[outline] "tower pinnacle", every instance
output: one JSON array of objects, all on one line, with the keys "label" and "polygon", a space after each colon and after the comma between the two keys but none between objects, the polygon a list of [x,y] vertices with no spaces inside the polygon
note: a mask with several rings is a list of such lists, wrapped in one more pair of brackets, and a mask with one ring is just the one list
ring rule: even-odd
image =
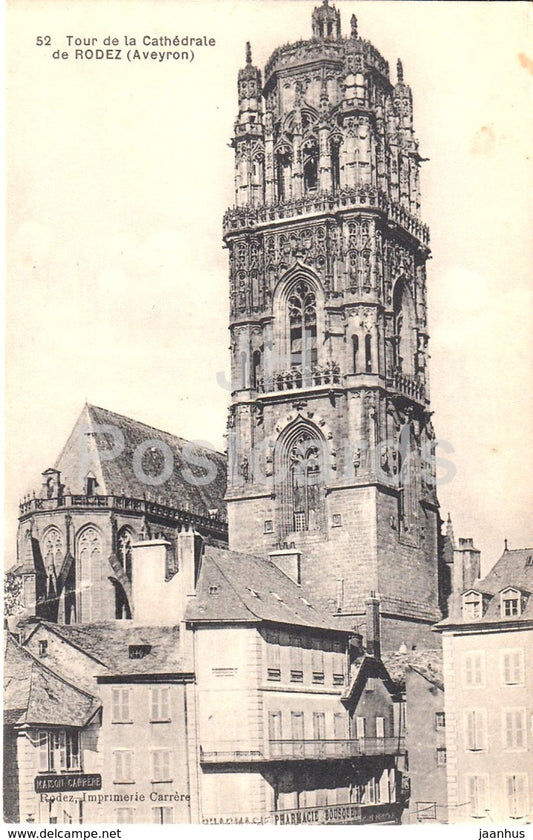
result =
[{"label": "tower pinnacle", "polygon": [[397,63],[397,80],[398,84],[403,84],[404,79],[403,70],[403,66],[402,62],[400,58],[398,58]]}]

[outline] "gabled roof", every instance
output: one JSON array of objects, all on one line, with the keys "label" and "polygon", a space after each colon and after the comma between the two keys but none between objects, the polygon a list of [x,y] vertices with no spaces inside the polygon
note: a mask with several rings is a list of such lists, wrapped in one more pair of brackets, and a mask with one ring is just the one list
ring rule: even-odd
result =
[{"label": "gabled roof", "polygon": [[[64,625],[41,621],[38,625],[59,636],[65,641],[84,653],[94,662],[104,667],[93,669],[100,674],[105,673],[118,676],[179,673],[190,670],[188,662],[181,652],[179,627],[138,626],[128,619],[112,622]],[[143,645],[151,647],[149,652],[141,658],[130,658],[130,645],[136,646]]]},{"label": "gabled roof", "polygon": [[[83,409],[55,465],[61,474],[61,483],[73,494],[85,494],[84,479],[91,472],[98,484],[96,491],[98,495],[122,495],[133,498],[159,501],[181,509],[207,516],[209,511],[217,508],[220,518],[225,518],[226,458],[223,454],[191,443],[181,438],[106,409],[86,404]],[[134,454],[151,439],[163,443],[172,454],[173,468],[170,476],[162,484],[150,485],[137,475],[134,469]],[[148,450],[140,462],[146,473],[150,474],[150,457],[153,461],[154,477],[160,475],[165,465],[161,451],[156,446],[153,454]],[[205,484],[207,469],[191,461],[189,450],[195,459],[204,459],[214,477]],[[87,463],[80,471],[80,456],[88,452]],[[199,478],[200,484],[186,479],[191,475]],[[119,452],[119,441],[123,442],[123,449]]]},{"label": "gabled roof", "polygon": [[442,649],[421,648],[404,652],[398,651],[382,653],[382,659],[394,683],[400,686],[405,686],[406,674],[409,669],[417,673],[442,690],[444,686],[443,675],[443,660]]},{"label": "gabled roof", "polygon": [[400,688],[392,679],[383,661],[374,657],[367,655],[363,655],[355,664],[355,666],[350,683],[342,699],[345,704],[353,706],[357,705],[359,698],[365,687],[369,678],[372,677],[379,679],[383,684],[385,688],[393,698],[397,696]]},{"label": "gabled roof", "polygon": [[332,616],[313,605],[313,598],[299,585],[286,575],[270,560],[233,551],[206,546],[201,566],[196,594],[187,607],[186,620],[192,623],[217,622],[267,622],[329,630],[348,634],[353,631],[343,631],[336,625]]},{"label": "gabled roof", "polygon": [[6,646],[4,665],[4,722],[9,725],[51,725],[67,727],[84,727],[100,707],[98,699],[54,673],[28,651],[20,646],[13,638],[9,637]]}]

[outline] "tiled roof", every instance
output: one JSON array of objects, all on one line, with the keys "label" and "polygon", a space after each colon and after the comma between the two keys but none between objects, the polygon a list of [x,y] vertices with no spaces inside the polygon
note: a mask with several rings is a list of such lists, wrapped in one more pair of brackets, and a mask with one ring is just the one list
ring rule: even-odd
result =
[{"label": "tiled roof", "polygon": [[[479,592],[488,597],[488,603],[482,617],[478,619],[463,619],[460,601],[454,604],[454,614],[438,623],[437,628],[443,628],[462,624],[469,624],[499,623],[503,621],[524,622],[533,620],[533,548],[524,549],[506,550],[490,571],[484,578],[476,580],[469,590]],[[520,615],[502,619],[500,603],[500,592],[509,587],[519,589],[525,597],[526,602]]]},{"label": "tiled roof", "polygon": [[84,726],[97,710],[100,704],[97,698],[66,681],[48,669],[28,651],[20,646],[10,637],[7,641],[4,664],[4,722],[9,725],[57,725],[79,727]]},{"label": "tiled roof", "polygon": [[503,553],[501,557],[481,582],[484,591],[496,593],[508,586],[513,586],[533,592],[533,548],[525,549],[509,550]]},{"label": "tiled roof", "polygon": [[332,616],[313,605],[313,599],[305,590],[280,570],[272,561],[238,552],[206,546],[197,587],[196,597],[189,603],[185,619],[192,622],[218,621],[223,622],[262,621],[348,632],[340,630]]},{"label": "tiled roof", "polygon": [[[138,626],[127,620],[122,621],[73,625],[63,625],[41,621],[42,625],[85,653],[105,668],[109,675],[165,674],[190,671],[189,664],[180,652],[180,638],[179,627]],[[130,645],[144,645],[150,647],[150,651],[140,658],[130,658]]]},{"label": "tiled roof", "polygon": [[404,652],[397,651],[393,652],[386,652],[382,654],[382,659],[394,683],[400,686],[405,685],[406,672],[410,668],[441,689],[444,687],[443,678],[443,661],[441,649],[431,649],[423,648]]},{"label": "tiled roof", "polygon": [[374,677],[380,679],[385,687],[393,697],[403,686],[393,679],[386,666],[382,658],[380,659],[365,654],[357,658],[352,665],[349,685],[342,699],[346,703],[357,703],[369,677]]},{"label": "tiled roof", "polygon": [[[226,460],[224,455],[208,448],[194,445],[184,439],[111,411],[86,404],[56,464],[56,468],[61,472],[61,481],[72,494],[85,494],[84,479],[91,472],[98,482],[97,495],[122,495],[133,498],[150,500],[206,516],[210,510],[218,510],[220,518],[225,518]],[[143,480],[138,470],[134,470],[134,454],[140,452],[139,447],[151,440],[162,442],[172,454],[173,468],[169,478],[160,484],[152,485]],[[160,449],[156,447],[152,454],[148,448],[141,461],[142,469],[150,476],[152,468],[155,477],[161,474],[165,465]],[[205,483],[207,473],[205,468],[190,461],[194,458],[202,458],[214,474],[212,479]],[[87,466],[80,470],[80,454],[87,458]],[[123,449],[114,454],[122,435]],[[192,476],[199,478],[198,484],[192,480]]]}]

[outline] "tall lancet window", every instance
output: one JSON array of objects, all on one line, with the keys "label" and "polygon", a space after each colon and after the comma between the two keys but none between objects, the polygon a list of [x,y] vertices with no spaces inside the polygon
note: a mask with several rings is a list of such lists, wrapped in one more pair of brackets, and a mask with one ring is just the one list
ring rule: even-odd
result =
[{"label": "tall lancet window", "polygon": [[77,543],[77,579],[78,601],[77,618],[78,622],[87,622],[93,619],[92,611],[93,607],[92,586],[93,580],[97,581],[101,573],[100,566],[102,555],[102,544],[99,532],[94,527],[89,526],[81,534]]},{"label": "tall lancet window", "polygon": [[293,530],[298,531],[317,530],[319,526],[320,492],[320,451],[319,442],[307,431],[303,431],[293,443],[289,451],[289,455],[293,509]]},{"label": "tall lancet window", "polygon": [[303,173],[304,179],[304,189],[306,193],[312,192],[316,191],[318,183],[318,149],[316,141],[313,138],[305,142],[303,149],[304,155]]},{"label": "tall lancet window", "polygon": [[130,530],[127,528],[122,528],[119,532],[117,539],[117,550],[118,558],[129,580],[132,580],[132,555],[131,548],[132,536]]},{"label": "tall lancet window", "polygon": [[324,528],[324,482],[325,442],[318,430],[307,424],[299,423],[278,441],[275,454],[275,482],[277,489],[276,495],[279,500],[282,529],[280,537],[285,537],[291,532],[318,531]]},{"label": "tall lancet window", "polygon": [[316,295],[309,285],[303,279],[294,288],[288,299],[290,331],[291,368],[301,368],[303,372],[310,372],[317,361],[317,330]]}]

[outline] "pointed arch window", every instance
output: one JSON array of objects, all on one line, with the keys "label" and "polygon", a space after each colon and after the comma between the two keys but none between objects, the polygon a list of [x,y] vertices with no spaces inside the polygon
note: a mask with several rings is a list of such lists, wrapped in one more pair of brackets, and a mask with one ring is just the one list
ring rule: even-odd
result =
[{"label": "pointed arch window", "polygon": [[317,191],[318,179],[318,152],[317,145],[315,140],[310,140],[305,144],[303,149],[304,153],[303,175],[304,177],[304,189],[306,193]]},{"label": "pointed arch window", "polygon": [[317,324],[316,295],[308,283],[302,280],[294,288],[288,299],[288,310],[290,326],[290,344],[291,368],[300,368],[304,371],[310,371],[317,362]]},{"label": "pointed arch window", "polygon": [[365,337],[365,370],[368,374],[372,372],[372,350],[371,335],[367,334]]},{"label": "pointed arch window", "polygon": [[290,198],[291,190],[292,162],[290,151],[280,151],[276,156],[276,170],[277,196],[279,201],[284,201]]},{"label": "pointed arch window", "polygon": [[78,605],[77,616],[78,622],[89,622],[92,618],[92,586],[93,576],[96,581],[99,572],[102,555],[102,543],[100,534],[94,527],[90,526],[85,529],[79,538],[77,555],[78,559],[78,573],[77,577]]},{"label": "pointed arch window", "polygon": [[51,528],[46,533],[43,541],[42,552],[46,569],[55,569],[56,571],[61,568],[63,557],[63,537],[57,528]]},{"label": "pointed arch window", "polygon": [[262,355],[260,350],[254,350],[252,356],[252,380],[251,385],[253,389],[258,389],[261,375],[261,365],[262,361],[261,357]]},{"label": "pointed arch window", "polygon": [[331,159],[331,168],[332,190],[335,195],[340,190],[340,140],[336,139],[331,141],[330,149]]},{"label": "pointed arch window", "polygon": [[289,454],[293,505],[294,531],[316,530],[318,526],[319,494],[320,490],[320,451],[318,442],[308,431],[304,431],[296,439],[290,449]]},{"label": "pointed arch window", "polygon": [[358,357],[359,351],[359,339],[357,335],[352,335],[352,343],[353,365],[353,372],[354,374],[359,372],[359,361]]},{"label": "pointed arch window", "polygon": [[131,531],[125,527],[120,530],[117,537],[117,552],[118,558],[127,577],[130,581],[132,578],[132,553],[131,549],[132,537]]}]

